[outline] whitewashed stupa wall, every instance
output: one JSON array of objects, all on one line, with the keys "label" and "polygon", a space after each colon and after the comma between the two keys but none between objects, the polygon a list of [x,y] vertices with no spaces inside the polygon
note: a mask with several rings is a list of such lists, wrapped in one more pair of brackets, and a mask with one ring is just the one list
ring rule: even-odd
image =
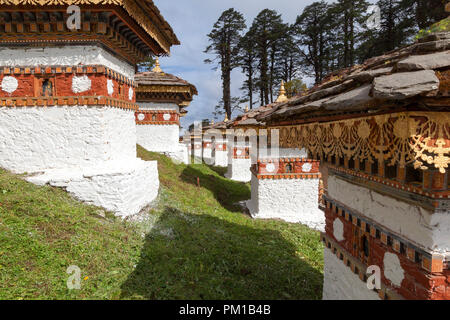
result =
[{"label": "whitewashed stupa wall", "polygon": [[[59,187],[63,187],[76,198],[91,204],[101,206],[121,216],[126,216],[137,213],[157,197],[159,184],[156,162],[147,162],[136,158],[136,130],[134,110],[101,103],[94,105],[59,105],[58,93],[61,88],[57,84],[52,94],[58,103],[55,107],[42,105],[0,108],[0,166],[13,172],[33,174],[28,176],[27,180],[40,185],[48,184]],[[102,66],[110,69],[130,80],[134,79],[134,66],[117,58],[98,46],[63,46],[44,48],[0,49],[0,66],[15,67],[36,67],[45,68],[51,66],[59,67]],[[105,96],[116,96],[119,92],[113,81],[105,75],[97,77],[88,73],[81,75],[75,74],[65,76],[72,83],[65,83],[64,91],[71,90],[75,98],[86,92],[102,91]],[[15,74],[3,75],[0,84],[4,95],[15,96],[21,91],[29,90],[27,82],[20,79]],[[133,103],[135,94],[133,87],[123,85],[127,90],[121,93],[121,104]]]},{"label": "whitewashed stupa wall", "polygon": [[324,213],[318,208],[319,190],[319,179],[259,179],[252,173],[251,182],[251,200],[247,201],[247,206],[253,218],[266,219],[281,219],[288,222],[295,223],[301,223],[318,230],[324,231],[325,221]]},{"label": "whitewashed stupa wall", "polygon": [[227,171],[225,177],[235,181],[242,182],[251,182],[251,172],[250,170],[252,162],[251,157],[245,158],[244,157],[245,148],[250,146],[250,143],[242,140],[238,140],[233,143],[233,147],[229,145],[228,150],[228,156],[229,162]]},{"label": "whitewashed stupa wall", "polygon": [[216,139],[213,143],[213,148],[212,157],[214,160],[214,166],[223,167],[228,167],[229,161],[229,157],[227,149],[228,149],[227,142],[228,141],[224,138],[222,139]]},{"label": "whitewashed stupa wall", "polygon": [[54,169],[70,167],[77,168],[88,166],[96,166],[106,161],[121,161],[126,162],[136,157],[136,127],[134,123],[134,111],[108,107],[74,106],[55,106],[53,107],[35,107],[13,108],[6,107],[0,108],[0,166],[17,173],[41,171],[47,169]]},{"label": "whitewashed stupa wall", "polygon": [[[187,150],[185,145],[179,143],[180,128],[178,124],[138,124],[136,127],[138,144],[149,151],[162,153],[172,158],[173,160],[184,163],[188,162]],[[151,102],[141,102],[137,101],[140,110],[173,111],[179,112],[179,106],[175,103]]]}]

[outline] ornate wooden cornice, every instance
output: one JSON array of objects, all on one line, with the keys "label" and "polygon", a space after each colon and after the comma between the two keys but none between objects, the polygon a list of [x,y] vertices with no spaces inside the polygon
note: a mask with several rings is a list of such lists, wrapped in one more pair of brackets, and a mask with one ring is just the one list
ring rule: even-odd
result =
[{"label": "ornate wooden cornice", "polygon": [[[16,12],[32,10],[48,10],[63,9],[64,13],[68,5],[77,5],[81,6],[82,12],[86,10],[104,12],[111,10],[118,14],[127,25],[132,32],[140,37],[151,50],[153,54],[159,55],[164,54],[170,54],[170,46],[179,44],[179,42],[170,26],[161,15],[156,7],[151,0],[0,0],[0,3],[2,11],[11,10]],[[62,20],[58,27],[65,28],[65,21]],[[49,20],[45,26],[50,28],[51,24]],[[37,26],[37,21],[32,25]],[[119,49],[124,44],[119,44]],[[67,18],[67,13],[63,15]],[[39,33],[39,28],[35,30]],[[83,27],[86,24],[82,23]]]}]

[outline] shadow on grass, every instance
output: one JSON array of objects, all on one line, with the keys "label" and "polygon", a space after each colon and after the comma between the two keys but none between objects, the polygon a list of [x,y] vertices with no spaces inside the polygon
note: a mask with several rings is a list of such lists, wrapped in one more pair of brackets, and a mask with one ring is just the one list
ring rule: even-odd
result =
[{"label": "shadow on grass", "polygon": [[212,174],[206,173],[198,169],[194,164],[184,169],[181,175],[181,179],[186,182],[198,186],[197,178],[199,178],[200,187],[205,188],[211,191],[216,199],[221,205],[224,208],[233,212],[241,212],[242,210],[240,206],[236,204],[237,202],[250,199],[251,195],[249,186],[243,183],[234,181]]},{"label": "shadow on grass", "polygon": [[216,166],[205,164],[206,165],[213,171],[220,175],[220,176],[224,177],[226,172],[227,172],[228,168],[226,167],[222,167]]},{"label": "shadow on grass", "polygon": [[135,269],[121,286],[123,299],[303,299],[321,299],[323,275],[297,255],[295,246],[282,237],[278,231],[269,229],[253,228],[247,223],[238,224],[208,215],[195,215],[183,213],[175,209],[167,207],[146,236],[140,259]]}]

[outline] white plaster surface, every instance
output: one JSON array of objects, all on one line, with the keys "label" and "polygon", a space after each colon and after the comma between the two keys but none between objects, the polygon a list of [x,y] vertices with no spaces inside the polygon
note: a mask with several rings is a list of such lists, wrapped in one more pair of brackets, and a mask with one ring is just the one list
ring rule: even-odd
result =
[{"label": "white plaster surface", "polygon": [[156,152],[179,152],[179,126],[175,124],[172,125],[136,125],[137,139],[138,144],[144,148],[149,151]]},{"label": "white plaster surface", "polygon": [[52,169],[72,167],[79,168],[96,166],[106,161],[135,159],[136,155],[136,127],[133,111],[109,107],[67,106],[57,106],[53,107],[0,108],[0,166],[15,173],[34,172]]},{"label": "white plaster surface", "polygon": [[324,214],[318,207],[319,185],[319,179],[258,179],[252,173],[251,182],[251,199],[246,203],[252,217],[265,219],[276,218],[289,222],[296,223],[301,223],[318,230],[324,231],[325,225],[325,218]]},{"label": "white plaster surface", "polygon": [[1,86],[2,90],[10,94],[17,90],[18,86],[18,81],[15,77],[11,76],[6,76],[2,79]]},{"label": "white plaster surface", "polygon": [[228,170],[224,177],[226,177],[232,180],[242,182],[247,182],[251,181],[251,177],[252,175],[250,170],[251,164],[251,159],[235,159],[233,158],[228,166]]},{"label": "white plaster surface", "polygon": [[324,250],[324,275],[323,296],[323,300],[380,300],[378,294],[374,291],[367,288],[367,284],[360,280],[359,276],[355,274],[329,249],[325,247]]},{"label": "white plaster surface", "polygon": [[133,80],[135,72],[134,66],[123,60],[122,61],[103,49],[97,46],[88,45],[84,46],[80,45],[74,46],[67,46],[36,48],[0,48],[0,66],[12,67],[17,66],[66,66],[89,65],[102,65],[108,67],[117,72]]},{"label": "white plaster surface", "polygon": [[378,193],[367,188],[350,183],[334,175],[329,175],[328,180],[328,195],[352,209],[360,213],[401,236],[435,253],[446,253],[450,252],[450,212],[437,212],[433,213],[425,209],[399,200],[389,196]]},{"label": "white plaster surface", "polygon": [[159,182],[157,165],[157,161],[145,161],[138,159],[127,161],[111,161],[105,162],[100,166],[95,167],[71,168],[47,170],[41,174],[27,178],[27,180],[39,185],[43,185],[48,184],[52,186],[65,188],[71,194],[76,198],[90,204],[102,207],[120,216],[125,217],[137,213],[154,200],[157,196],[159,188]]},{"label": "white plaster surface", "polygon": [[341,241],[345,240],[344,233],[344,226],[342,221],[338,218],[336,218],[333,223],[333,234],[336,240]]},{"label": "white plaster surface", "polygon": [[391,281],[394,286],[399,287],[400,287],[402,282],[404,278],[404,271],[402,267],[399,259],[397,255],[393,253],[387,252],[386,252],[384,256],[383,262],[384,266],[383,271],[384,271],[384,275],[387,279]]},{"label": "white plaster surface", "polygon": [[75,93],[81,93],[87,91],[91,89],[91,81],[87,75],[85,75],[78,77],[79,76],[74,76],[72,79],[72,91]]}]

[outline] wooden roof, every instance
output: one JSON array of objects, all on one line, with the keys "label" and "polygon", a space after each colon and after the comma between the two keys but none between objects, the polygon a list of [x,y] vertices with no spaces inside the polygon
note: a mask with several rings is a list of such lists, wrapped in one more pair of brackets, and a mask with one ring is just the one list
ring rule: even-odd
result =
[{"label": "wooden roof", "polygon": [[10,7],[18,10],[25,7],[43,7],[43,9],[72,5],[89,6],[93,7],[96,6],[105,8],[112,6],[118,6],[125,10],[150,37],[158,44],[159,48],[158,52],[153,52],[156,54],[169,54],[171,45],[179,45],[180,43],[169,23],[164,18],[152,0],[0,0],[1,7]]},{"label": "wooden roof", "polygon": [[271,108],[258,114],[255,118],[261,122],[289,122],[295,119],[312,119],[345,116],[371,113],[388,112],[411,108],[441,111],[448,111],[450,104],[450,32],[443,32],[430,35],[409,46],[369,59],[362,64],[334,72],[327,77],[323,82],[309,90],[301,96],[294,97],[283,103],[276,104]]}]

